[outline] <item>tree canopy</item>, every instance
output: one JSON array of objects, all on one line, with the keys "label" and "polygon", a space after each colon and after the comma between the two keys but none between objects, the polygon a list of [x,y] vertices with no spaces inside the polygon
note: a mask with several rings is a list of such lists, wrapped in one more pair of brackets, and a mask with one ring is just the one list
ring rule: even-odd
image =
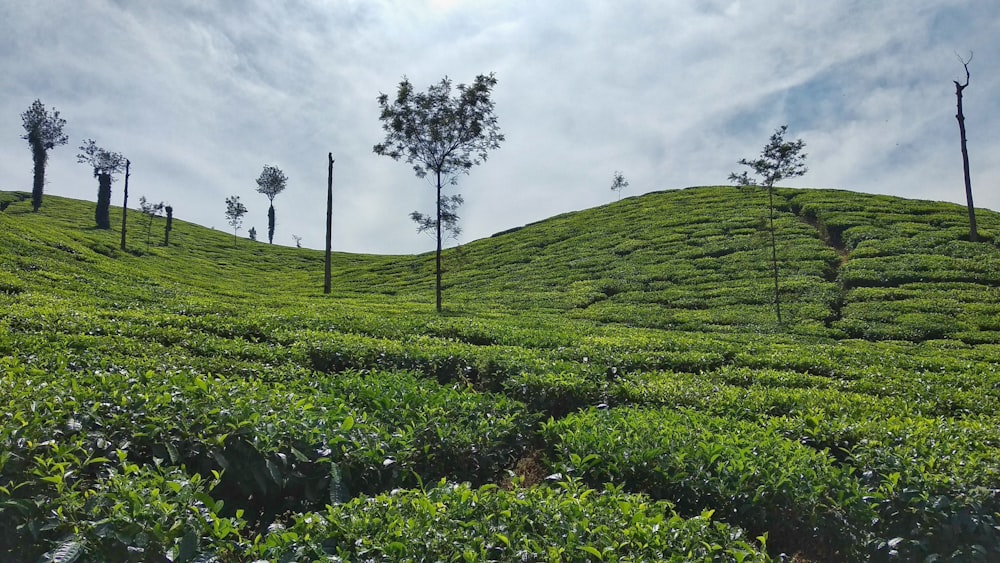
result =
[{"label": "tree canopy", "polygon": [[274,166],[265,165],[260,175],[256,180],[258,187],[257,191],[265,195],[273,203],[274,197],[282,192],[286,188],[287,178],[283,171]]}]

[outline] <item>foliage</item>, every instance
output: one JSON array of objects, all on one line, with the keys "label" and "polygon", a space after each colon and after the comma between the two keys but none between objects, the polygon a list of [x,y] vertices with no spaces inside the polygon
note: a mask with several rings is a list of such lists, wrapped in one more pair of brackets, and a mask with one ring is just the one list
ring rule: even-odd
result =
[{"label": "foliage", "polygon": [[[33,215],[26,194],[0,194],[0,345],[0,560],[157,560],[360,558],[490,559],[548,558],[624,560],[767,560],[754,536],[767,534],[766,550],[802,559],[995,560],[1000,464],[1000,338],[999,249],[969,242],[962,206],[836,191],[775,189],[775,216],[789,316],[780,328],[770,312],[768,258],[757,210],[766,203],[764,191],[717,187],[654,193],[549,220],[445,252],[444,258],[459,269],[449,280],[454,307],[442,316],[427,304],[433,272],[420,257],[331,254],[333,297],[320,294],[322,251],[254,245],[234,251],[228,235],[177,220],[171,247],[121,253],[115,234],[88,229],[92,204],[50,196],[45,216]],[[1000,215],[982,209],[980,227],[985,239],[997,236]]]},{"label": "foliage", "polygon": [[431,216],[414,211],[410,216],[418,225],[418,232],[434,229],[436,236],[436,310],[441,311],[442,274],[441,259],[443,230],[457,237],[459,233],[457,208],[464,202],[460,195],[442,196],[443,183],[456,184],[458,173],[468,173],[472,167],[486,160],[489,151],[497,149],[504,139],[494,114],[494,103],[490,96],[497,80],[492,74],[477,76],[472,85],[458,84],[456,97],[451,96],[451,81],[446,77],[425,92],[414,92],[413,86],[405,77],[399,84],[395,100],[391,103],[387,94],[379,94],[380,118],[386,136],[383,142],[375,145],[374,152],[398,160],[403,159],[412,165],[417,177],[424,178],[430,173],[434,178],[436,190],[435,211]]},{"label": "foliage", "polygon": [[44,186],[44,172],[49,150],[68,142],[68,136],[63,132],[66,122],[54,108],[50,114],[40,99],[36,99],[21,116],[24,130],[23,139],[27,140],[31,148],[34,164],[32,199],[33,211],[37,212],[41,205]]},{"label": "foliage", "polygon": [[165,208],[165,203],[161,201],[161,202],[155,204],[146,200],[145,196],[141,196],[139,201],[140,205],[140,211],[147,216],[147,230],[146,245],[148,250],[151,231],[151,227],[153,219],[160,216]]},{"label": "foliage", "polygon": [[126,160],[122,154],[109,151],[96,145],[94,140],[88,139],[79,148],[81,152],[77,156],[78,162],[86,164],[92,167],[94,177],[99,179],[99,187],[95,217],[96,226],[101,229],[110,229],[110,219],[109,215],[111,192],[111,185],[115,175],[125,171]]},{"label": "foliage", "polygon": [[625,179],[624,174],[620,171],[615,170],[610,190],[618,192],[620,200],[621,195],[621,191],[629,186],[629,182]]},{"label": "foliage", "polygon": [[236,234],[242,224],[242,218],[247,213],[247,209],[239,200],[239,196],[231,196],[226,198],[226,206],[227,206],[225,214],[227,221],[234,230],[234,246],[236,241]]},{"label": "foliage", "polygon": [[275,213],[273,205],[274,197],[286,189],[287,177],[278,167],[265,165],[260,175],[256,181],[258,186],[257,191],[268,197],[270,204],[268,215],[268,237],[269,243],[273,243],[273,239],[275,226]]}]

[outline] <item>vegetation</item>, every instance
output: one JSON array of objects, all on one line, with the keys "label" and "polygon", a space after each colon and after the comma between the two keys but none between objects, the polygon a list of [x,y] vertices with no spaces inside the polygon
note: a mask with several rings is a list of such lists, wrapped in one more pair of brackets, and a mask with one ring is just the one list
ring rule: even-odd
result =
[{"label": "vegetation", "polygon": [[29,108],[21,116],[25,133],[22,138],[28,141],[32,154],[34,166],[32,198],[33,211],[37,212],[41,205],[45,181],[44,176],[49,150],[68,142],[68,137],[63,131],[66,122],[55,109],[50,114],[41,101],[36,99]]},{"label": "vegetation", "polygon": [[627,187],[628,187],[629,183],[625,178],[623,173],[620,171],[615,171],[613,175],[613,180],[610,189],[618,193],[618,198],[620,201],[621,195],[621,191]]},{"label": "vegetation", "polygon": [[273,239],[275,227],[275,212],[273,204],[274,198],[286,188],[287,178],[285,174],[278,168],[274,166],[265,165],[260,175],[256,181],[258,185],[257,191],[268,197],[270,205],[268,213],[268,242],[273,245]]},{"label": "vegetation", "polygon": [[[141,250],[141,231],[121,253],[116,234],[89,228],[94,204],[49,196],[44,216],[32,213],[29,193],[0,192],[0,431],[0,560],[238,560],[771,561],[783,553],[806,561],[995,560],[1000,556],[1000,329],[1000,249],[990,242],[970,243],[964,206],[828,190],[774,189],[774,220],[787,314],[779,326],[771,312],[768,196],[762,191],[710,186],[650,194],[554,218],[442,252],[446,264],[462,266],[448,278],[449,306],[440,315],[429,305],[434,272],[425,256],[375,256],[332,253],[332,295],[321,293],[324,252],[263,245],[232,246],[227,234],[174,219],[171,245]],[[997,240],[1000,214],[978,210],[980,240]]]},{"label": "vegetation", "polygon": [[98,229],[110,229],[110,219],[111,185],[114,175],[123,172],[126,166],[126,159],[119,153],[112,152],[97,146],[94,140],[88,139],[79,148],[81,152],[77,156],[78,162],[86,164],[92,167],[94,177],[99,179],[99,186],[95,216],[95,222]]},{"label": "vegetation", "polygon": [[239,200],[239,196],[231,196],[226,198],[226,210],[225,215],[228,223],[234,230],[234,238],[233,240],[235,248],[237,238],[237,234],[242,224],[243,216],[247,213],[247,209]]},{"label": "vegetation", "polygon": [[456,97],[451,96],[451,81],[446,77],[423,93],[415,93],[412,85],[405,77],[399,85],[395,100],[391,104],[388,95],[380,94],[378,101],[381,111],[380,119],[387,137],[374,147],[374,152],[397,160],[402,159],[413,166],[417,177],[424,178],[428,173],[434,175],[436,190],[435,213],[429,216],[415,211],[410,216],[418,225],[418,232],[433,230],[436,234],[435,274],[435,299],[437,312],[442,311],[442,242],[443,230],[457,235],[460,231],[457,210],[464,202],[460,194],[442,196],[443,183],[456,184],[458,174],[465,173],[486,159],[489,151],[498,149],[505,137],[500,132],[491,95],[497,79],[491,74],[477,76],[472,85],[458,84]]}]

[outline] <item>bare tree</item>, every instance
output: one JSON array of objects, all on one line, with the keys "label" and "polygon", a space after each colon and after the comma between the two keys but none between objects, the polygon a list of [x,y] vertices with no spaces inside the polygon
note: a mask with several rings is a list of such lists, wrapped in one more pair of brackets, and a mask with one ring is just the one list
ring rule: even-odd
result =
[{"label": "bare tree", "polygon": [[123,192],[122,219],[120,247],[122,251],[126,251],[127,214],[128,210],[127,206],[128,198],[128,192],[130,173],[130,161],[126,158],[125,167],[125,178]]},{"label": "bare tree", "polygon": [[165,207],[165,202],[153,203],[146,200],[145,196],[141,196],[139,201],[140,205],[140,211],[147,216],[147,251],[150,245],[151,225],[154,218],[159,217]]},{"label": "bare tree", "polygon": [[754,160],[741,159],[738,163],[751,169],[757,178],[751,178],[746,171],[739,175],[731,173],[728,180],[740,186],[760,186],[768,189],[770,214],[769,225],[774,283],[774,304],[778,323],[782,323],[779,294],[779,278],[774,223],[774,184],[782,179],[801,176],[807,172],[804,162],[807,155],[801,152],[806,144],[800,139],[793,142],[784,142],[784,135],[787,130],[787,125],[782,125],[773,133],[758,159]]},{"label": "bare tree", "polygon": [[374,152],[398,160],[402,159],[412,165],[417,177],[424,178],[430,173],[434,176],[436,189],[435,212],[432,216],[413,211],[410,216],[418,225],[418,232],[434,230],[436,234],[436,311],[442,310],[442,269],[441,262],[443,231],[459,233],[457,209],[463,202],[461,195],[443,196],[442,189],[445,184],[456,184],[458,173],[468,173],[471,168],[485,160],[489,151],[497,149],[504,138],[497,123],[491,94],[497,79],[491,74],[477,76],[472,85],[458,84],[457,95],[452,97],[452,82],[446,77],[425,92],[417,93],[405,76],[399,85],[394,102],[385,94],[379,94],[380,119],[387,137],[373,148]]},{"label": "bare tree", "polygon": [[953,81],[956,89],[957,105],[957,113],[956,118],[959,124],[961,143],[961,151],[963,159],[963,167],[965,187],[970,227],[970,241],[974,242],[978,242],[978,237],[972,191],[970,170],[965,123],[965,119],[963,111],[963,91],[969,85],[970,75],[968,68],[968,64],[972,61],[972,53],[967,60],[959,57],[960,62],[962,62],[965,72],[965,82],[960,84],[957,80]]},{"label": "bare tree", "polygon": [[48,151],[58,146],[68,143],[68,137],[63,131],[66,122],[54,108],[51,115],[40,100],[36,99],[25,113],[21,114],[25,134],[21,137],[28,141],[32,152],[34,167],[32,197],[33,212],[37,212],[41,205],[42,201],[44,185],[44,177]]},{"label": "bare tree", "polygon": [[325,253],[324,276],[324,294],[329,294],[331,291],[331,285],[332,232],[332,204],[333,192],[332,188],[333,178],[333,170],[334,160],[331,153],[328,153],[328,184],[326,226],[326,240]]}]

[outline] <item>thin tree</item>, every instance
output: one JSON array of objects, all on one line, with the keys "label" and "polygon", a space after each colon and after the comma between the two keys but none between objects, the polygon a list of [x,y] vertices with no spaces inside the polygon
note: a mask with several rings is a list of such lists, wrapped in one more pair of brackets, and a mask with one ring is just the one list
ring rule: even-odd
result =
[{"label": "thin tree", "polygon": [[383,93],[378,96],[378,103],[381,109],[380,121],[386,136],[383,142],[375,145],[374,152],[398,160],[403,159],[412,166],[417,177],[424,178],[429,174],[433,175],[436,194],[434,216],[415,212],[410,217],[417,223],[419,232],[434,230],[436,234],[435,270],[436,274],[436,311],[442,311],[442,270],[441,263],[443,231],[448,231],[455,235],[459,232],[457,209],[463,202],[461,195],[443,196],[442,189],[445,184],[456,185],[459,173],[465,173],[487,159],[488,151],[498,149],[505,136],[500,131],[494,111],[494,103],[490,96],[497,81],[492,73],[478,76],[471,85],[458,84],[456,96],[452,98],[452,82],[446,77],[425,92],[415,92],[411,83],[404,77],[400,83],[394,101]]},{"label": "thin tree", "polygon": [[332,241],[332,201],[333,193],[332,189],[334,160],[331,153],[328,153],[328,188],[326,226],[325,266],[324,277],[324,294],[330,294],[332,282],[331,275]]},{"label": "thin tree", "polygon": [[287,178],[279,168],[269,165],[265,165],[262,172],[256,181],[258,185],[257,191],[268,197],[270,204],[268,215],[268,234],[269,244],[273,244],[273,239],[275,227],[275,212],[273,204],[274,198],[286,188]]},{"label": "thin tree", "polygon": [[625,178],[622,172],[616,170],[613,175],[613,180],[611,186],[611,190],[617,192],[619,201],[620,201],[621,197],[621,191],[629,186],[629,182]]},{"label": "thin tree", "polygon": [[32,154],[34,166],[33,173],[32,205],[33,211],[37,212],[42,203],[45,170],[49,149],[68,143],[68,137],[63,131],[66,122],[54,108],[50,114],[40,100],[36,99],[25,113],[21,114],[25,134],[21,137],[28,141]]},{"label": "thin tree", "polygon": [[164,236],[164,246],[169,246],[169,236],[172,231],[173,211],[173,207],[170,205],[166,205],[164,209],[166,213],[166,222]]},{"label": "thin tree", "polygon": [[147,216],[147,250],[149,249],[151,232],[151,226],[153,219],[160,216],[165,207],[164,202],[155,203],[155,204],[146,200],[145,196],[141,196],[139,201],[140,205],[140,211]]},{"label": "thin tree", "polygon": [[122,218],[120,247],[122,251],[126,251],[127,212],[128,192],[130,173],[130,161],[126,158],[125,169],[125,176],[123,192]]},{"label": "thin tree", "polygon": [[782,322],[779,293],[779,278],[774,223],[774,183],[784,179],[803,175],[808,171],[804,164],[807,155],[801,152],[806,144],[800,139],[787,143],[784,138],[788,125],[782,125],[773,133],[758,159],[754,160],[741,159],[738,163],[751,169],[756,177],[751,178],[746,171],[739,175],[731,173],[728,179],[739,186],[759,186],[767,189],[769,197],[769,226],[772,255],[771,257],[774,282],[774,304],[778,324]]},{"label": "thin tree", "polygon": [[238,196],[231,196],[226,198],[226,210],[225,215],[228,222],[234,229],[234,249],[237,244],[237,233],[242,224],[243,216],[247,213],[247,209],[240,201]]},{"label": "thin tree", "polygon": [[956,87],[957,107],[957,113],[956,118],[959,124],[961,144],[961,151],[963,159],[963,167],[965,187],[970,227],[970,241],[974,242],[978,242],[978,237],[972,191],[970,170],[965,123],[965,119],[963,111],[963,91],[969,84],[970,74],[968,69],[968,65],[972,60],[972,53],[967,60],[959,58],[963,65],[966,77],[964,83],[959,83],[957,80],[953,81]]},{"label": "thin tree", "polygon": [[255,227],[251,227],[248,232],[248,235],[251,241],[257,241],[257,233]]},{"label": "thin tree", "polygon": [[77,156],[78,162],[92,166],[94,177],[98,178],[99,185],[95,221],[98,229],[110,229],[110,215],[111,185],[113,181],[113,176],[124,171],[126,160],[120,153],[112,152],[97,146],[94,140],[88,138],[79,148],[81,152]]}]

